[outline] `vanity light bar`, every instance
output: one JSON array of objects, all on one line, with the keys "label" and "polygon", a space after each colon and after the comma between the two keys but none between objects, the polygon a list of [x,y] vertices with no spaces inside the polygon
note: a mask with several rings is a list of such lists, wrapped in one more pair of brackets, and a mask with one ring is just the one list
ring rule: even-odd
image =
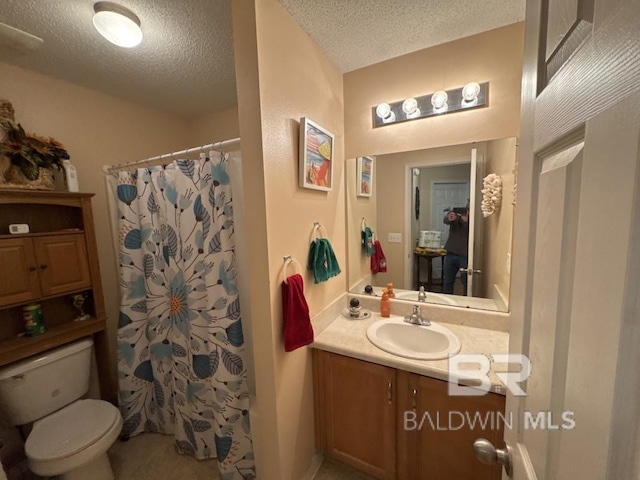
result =
[{"label": "vanity light bar", "polygon": [[483,107],[488,105],[489,82],[481,83],[472,82],[462,87],[448,90],[441,90],[430,94],[389,103],[382,103],[372,108],[373,128],[434,116]]}]

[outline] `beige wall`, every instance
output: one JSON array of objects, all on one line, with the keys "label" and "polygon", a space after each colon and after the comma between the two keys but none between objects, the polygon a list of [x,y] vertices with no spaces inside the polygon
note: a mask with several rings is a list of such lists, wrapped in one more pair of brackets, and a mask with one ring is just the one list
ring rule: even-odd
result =
[{"label": "beige wall", "polygon": [[[384,285],[392,281],[397,288],[413,288],[409,285],[404,286],[405,265],[404,256],[405,240],[404,236],[405,226],[405,167],[416,163],[427,164],[438,164],[442,162],[470,159],[471,149],[479,145],[466,144],[461,145],[381,155],[376,158],[377,174],[375,180],[377,195],[377,224],[379,237],[387,260],[388,272],[377,274],[374,279],[375,285]],[[402,243],[388,243],[388,233],[403,233]]]},{"label": "beige wall", "polygon": [[189,122],[189,132],[190,146],[204,145],[240,137],[239,128],[238,110],[236,106],[220,112],[216,112],[199,117]]},{"label": "beige wall", "polygon": [[[234,38],[243,160],[247,222],[250,230],[251,300],[254,342],[258,419],[256,441],[259,457],[260,478],[284,480],[301,478],[309,467],[314,453],[313,396],[310,352],[306,347],[284,354],[282,338],[282,317],[280,284],[284,255],[291,255],[304,265],[308,256],[310,234],[315,220],[321,222],[326,229],[342,269],[346,270],[344,168],[344,139],[342,75],[276,0],[233,0]],[[335,134],[333,190],[329,193],[298,188],[298,150],[299,118],[307,116]],[[313,316],[346,291],[347,275],[343,273],[325,283],[315,286],[309,274],[305,274],[305,294]]]},{"label": "beige wall", "polygon": [[375,184],[377,176],[377,162],[374,158],[373,180],[374,186],[370,197],[360,197],[356,196],[357,180],[357,167],[356,158],[346,159],[345,166],[346,192],[347,238],[348,276],[348,287],[350,291],[360,284],[371,284],[370,258],[366,256],[361,244],[361,236],[362,218],[366,218],[366,225],[377,233],[377,188]]},{"label": "beige wall", "polygon": [[514,209],[513,205],[514,171],[517,152],[516,138],[508,138],[486,142],[485,174],[495,173],[501,176],[503,183],[503,194],[501,207],[492,215],[483,219],[484,255],[483,263],[486,271],[483,296],[494,299],[499,303],[504,303],[508,306],[510,280],[510,274],[507,268],[507,259],[511,252]]},{"label": "beige wall", "polygon": [[108,321],[108,331],[112,365],[115,372],[115,340],[119,307],[119,298],[116,265],[108,216],[107,200],[102,170],[103,165],[132,161],[188,147],[188,123],[158,111],[143,107],[58,79],[6,64],[0,64],[0,96],[11,101],[16,111],[16,119],[28,130],[44,136],[52,136],[65,145],[78,171],[80,190],[96,194],[92,202],[95,221],[99,256]]},{"label": "beige wall", "polygon": [[[345,74],[344,79],[345,119],[345,153],[348,158],[366,155],[376,155],[501,138],[518,136],[520,120],[520,92],[524,31],[523,24],[519,23],[402,56]],[[378,104],[431,93],[437,90],[460,87],[471,81],[490,82],[488,107],[418,120],[372,129],[371,108]]]}]

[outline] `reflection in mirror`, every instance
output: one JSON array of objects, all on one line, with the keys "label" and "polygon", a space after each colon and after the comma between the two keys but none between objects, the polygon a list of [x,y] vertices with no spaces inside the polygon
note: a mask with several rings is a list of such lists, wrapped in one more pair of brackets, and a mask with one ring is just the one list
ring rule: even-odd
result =
[{"label": "reflection in mirror", "polygon": [[[508,311],[516,158],[516,137],[468,144],[374,156],[374,187],[371,197],[360,197],[356,195],[357,178],[356,159],[347,160],[347,215],[349,222],[349,282],[352,293],[364,293],[366,285],[373,285],[373,295],[378,295],[392,282],[397,299],[423,301],[422,289],[426,294],[426,302],[447,305],[501,311]],[[378,247],[370,258],[362,243],[362,230],[372,233],[372,241]],[[375,273],[379,268],[381,254],[387,267]],[[487,215],[494,205],[496,210]]]}]

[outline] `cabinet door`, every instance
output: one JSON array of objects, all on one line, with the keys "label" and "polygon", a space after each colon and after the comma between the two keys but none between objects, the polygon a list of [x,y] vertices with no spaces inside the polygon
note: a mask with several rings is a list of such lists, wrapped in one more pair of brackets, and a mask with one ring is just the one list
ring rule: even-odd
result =
[{"label": "cabinet door", "polygon": [[[400,420],[398,446],[400,454],[398,480],[501,480],[501,465],[486,465],[478,462],[473,449],[473,442],[478,438],[485,438],[495,445],[502,445],[505,397],[495,394],[472,397],[449,396],[447,382],[399,371],[399,388],[403,389],[398,410]],[[411,422],[405,422],[405,418],[415,418],[417,425]],[[405,416],[405,412],[414,412],[416,416]]]},{"label": "cabinet door", "polygon": [[34,246],[38,267],[42,296],[52,295],[86,288],[91,286],[91,281],[84,235],[77,234],[40,237],[34,239]]},{"label": "cabinet door", "polygon": [[25,238],[18,238],[14,239],[6,239],[0,240],[0,305],[5,305],[27,301],[38,298],[40,294],[36,264],[36,260],[31,239]]},{"label": "cabinet door", "polygon": [[320,374],[323,378],[325,423],[326,433],[326,454],[363,472],[383,480],[391,480],[396,478],[396,432],[395,369],[390,368],[334,354],[324,352],[321,356]]}]

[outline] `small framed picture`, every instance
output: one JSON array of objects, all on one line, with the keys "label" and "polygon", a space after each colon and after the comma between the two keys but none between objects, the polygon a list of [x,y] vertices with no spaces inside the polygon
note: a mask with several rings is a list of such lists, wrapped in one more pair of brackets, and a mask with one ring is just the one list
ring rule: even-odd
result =
[{"label": "small framed picture", "polygon": [[326,191],[332,191],[333,160],[334,154],[334,135],[327,130],[317,124],[302,116],[300,123],[299,186],[305,188]]},{"label": "small framed picture", "polygon": [[357,187],[356,191],[358,196],[363,197],[370,197],[372,193],[373,183],[373,165],[374,161],[373,157],[359,157],[357,160]]}]

